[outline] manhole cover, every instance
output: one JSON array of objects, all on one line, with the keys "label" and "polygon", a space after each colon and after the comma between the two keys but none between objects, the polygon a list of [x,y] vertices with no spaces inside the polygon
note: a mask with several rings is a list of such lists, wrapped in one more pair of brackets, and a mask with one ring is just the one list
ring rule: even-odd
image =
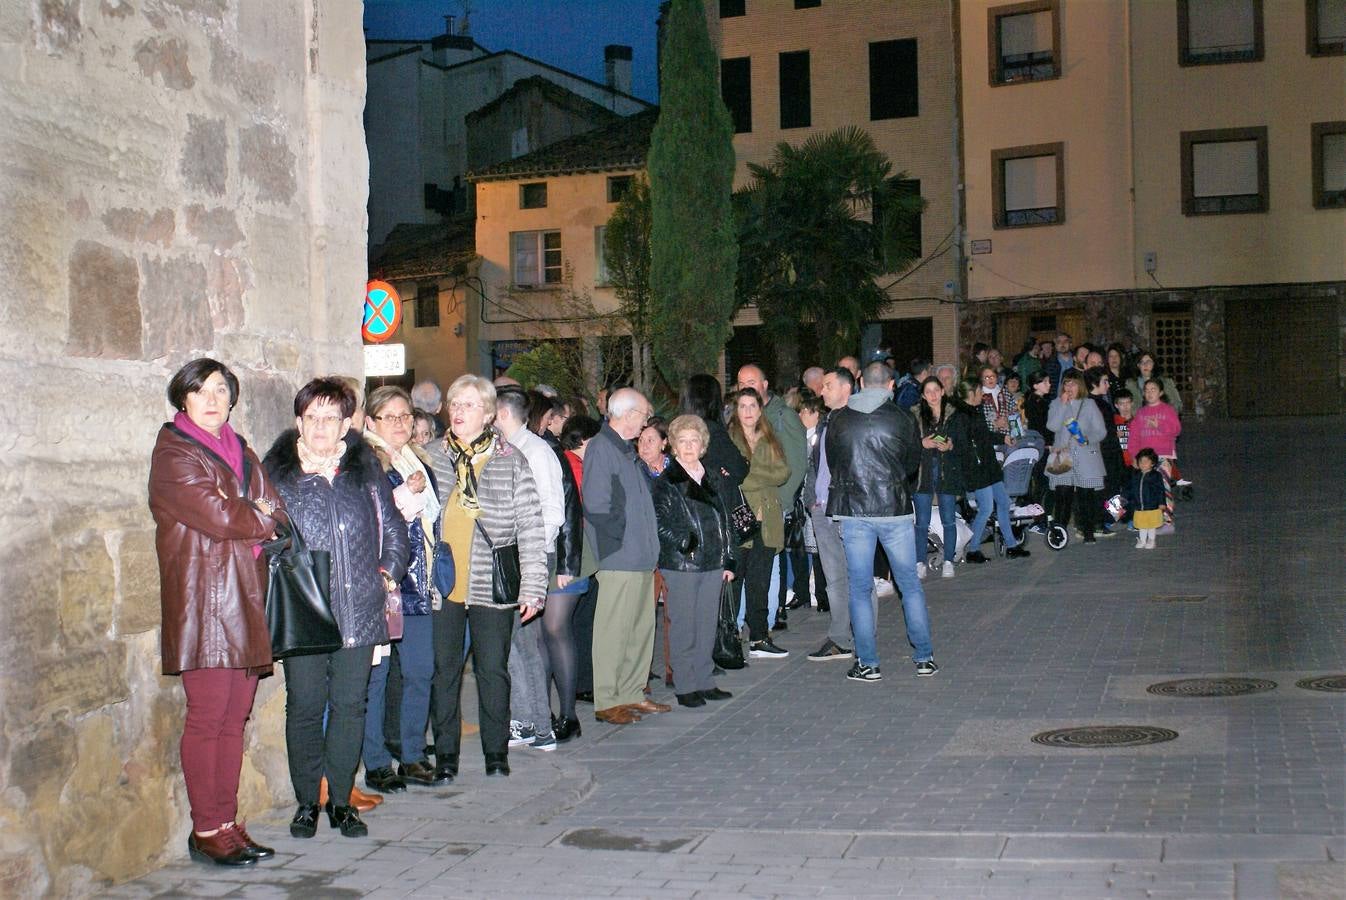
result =
[{"label": "manhole cover", "polygon": [[1148,693],[1161,696],[1184,697],[1218,697],[1235,696],[1260,693],[1274,690],[1277,686],[1276,682],[1264,679],[1233,677],[1224,678],[1198,678],[1169,681],[1150,685],[1147,689]]},{"label": "manhole cover", "polygon": [[1174,603],[1203,602],[1208,599],[1208,595],[1159,595],[1150,598],[1151,602]]},{"label": "manhole cover", "polygon": [[1044,746],[1071,748],[1125,747],[1134,747],[1161,743],[1177,739],[1177,731],[1159,727],[1138,725],[1112,725],[1108,726],[1087,726],[1052,730],[1033,735],[1031,741]]},{"label": "manhole cover", "polygon": [[1325,692],[1346,692],[1346,674],[1336,674],[1303,679],[1296,682],[1296,687],[1307,690]]}]

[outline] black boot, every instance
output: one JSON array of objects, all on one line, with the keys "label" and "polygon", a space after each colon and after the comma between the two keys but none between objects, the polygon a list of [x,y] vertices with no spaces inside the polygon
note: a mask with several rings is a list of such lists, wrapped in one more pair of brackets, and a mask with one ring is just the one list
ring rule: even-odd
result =
[{"label": "black boot", "polygon": [[505,751],[504,753],[488,753],[484,754],[485,764],[485,774],[489,777],[507,777],[511,774],[507,759],[508,755]]}]

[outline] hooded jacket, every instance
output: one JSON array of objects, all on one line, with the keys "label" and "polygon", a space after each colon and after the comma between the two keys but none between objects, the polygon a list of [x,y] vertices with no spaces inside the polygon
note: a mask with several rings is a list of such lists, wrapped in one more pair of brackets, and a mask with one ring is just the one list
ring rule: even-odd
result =
[{"label": "hooded jacket", "polygon": [[386,594],[380,568],[397,583],[406,575],[409,552],[406,525],[394,502],[392,488],[373,451],[354,430],[344,438],[347,448],[334,479],[330,484],[322,475],[303,473],[298,454],[298,431],[290,428],[277,439],[262,461],[285,503],[288,515],[310,548],[331,553],[330,603],[346,648],[369,646],[387,642],[388,636],[384,607]]},{"label": "hooded jacket", "polygon": [[881,388],[866,388],[851,396],[846,407],[830,412],[824,440],[831,479],[826,512],[829,517],[894,517],[914,514],[910,480],[918,469],[921,448],[914,416],[893,403],[889,392]]}]

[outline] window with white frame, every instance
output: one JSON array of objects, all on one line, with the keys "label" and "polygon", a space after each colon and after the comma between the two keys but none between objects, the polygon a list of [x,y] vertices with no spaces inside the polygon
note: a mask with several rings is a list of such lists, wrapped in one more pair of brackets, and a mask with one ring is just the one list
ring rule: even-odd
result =
[{"label": "window with white frame", "polygon": [[1064,188],[1063,143],[1056,143],[1003,149],[992,151],[992,171],[994,214],[994,228],[1006,228],[1061,224],[1064,220]]},{"label": "window with white frame", "polygon": [[1183,206],[1184,215],[1197,215],[1265,212],[1269,208],[1266,127],[1188,132],[1181,134]]},{"label": "window with white frame", "polygon": [[1313,192],[1314,206],[1321,209],[1346,207],[1346,121],[1314,123],[1312,127],[1313,153]]},{"label": "window with white frame", "polygon": [[1262,0],[1178,0],[1179,64],[1185,66],[1254,61],[1263,59],[1263,19]]},{"label": "window with white frame", "polygon": [[558,284],[562,282],[562,267],[561,236],[559,231],[528,231],[511,233],[512,267],[512,282],[515,286],[530,287]]}]

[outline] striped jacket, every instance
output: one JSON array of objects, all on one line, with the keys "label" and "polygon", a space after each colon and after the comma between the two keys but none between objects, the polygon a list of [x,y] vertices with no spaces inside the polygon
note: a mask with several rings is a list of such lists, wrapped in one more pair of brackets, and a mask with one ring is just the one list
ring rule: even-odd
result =
[{"label": "striped jacket", "polygon": [[[543,600],[547,592],[547,548],[541,514],[541,502],[533,475],[522,453],[496,434],[492,453],[478,479],[478,500],[481,507],[480,523],[497,547],[518,543],[521,575],[521,598]],[[466,574],[468,581],[467,605],[514,610],[514,607],[500,607],[492,602],[492,551],[475,527]],[[442,440],[435,440],[425,447],[437,479],[445,516],[466,515],[456,502],[449,499],[456,486],[456,472]],[[461,560],[455,560],[459,578],[465,577]]]}]

